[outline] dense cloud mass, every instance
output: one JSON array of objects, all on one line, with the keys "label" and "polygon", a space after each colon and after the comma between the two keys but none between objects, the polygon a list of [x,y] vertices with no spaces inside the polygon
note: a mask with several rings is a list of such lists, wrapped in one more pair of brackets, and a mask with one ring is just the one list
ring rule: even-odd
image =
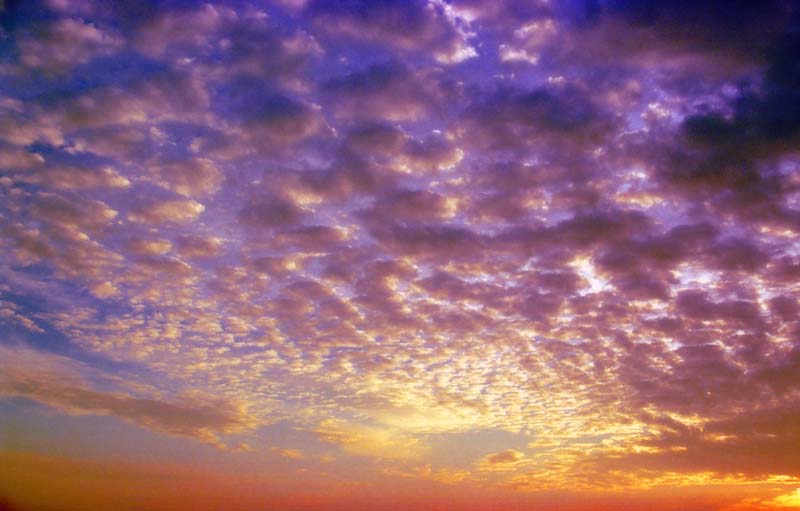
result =
[{"label": "dense cloud mass", "polygon": [[374,478],[527,493],[640,489],[665,485],[773,484],[772,493],[704,505],[703,509],[768,509],[800,504],[790,491],[800,484],[800,38],[800,8],[794,1],[578,1],[516,0],[120,2],[84,0],[0,1],[0,399],[71,416],[112,416],[151,432],[244,452],[261,445],[263,455],[293,466],[302,477],[328,477],[308,467],[338,467],[354,481]]}]

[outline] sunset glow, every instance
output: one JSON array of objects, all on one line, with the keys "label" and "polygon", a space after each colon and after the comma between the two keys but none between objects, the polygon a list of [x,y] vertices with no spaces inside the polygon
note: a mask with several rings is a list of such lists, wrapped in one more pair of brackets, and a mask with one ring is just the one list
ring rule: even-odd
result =
[{"label": "sunset glow", "polygon": [[113,0],[0,0],[0,511],[71,510],[372,511],[764,511],[800,509],[800,6],[796,1],[646,0]]}]

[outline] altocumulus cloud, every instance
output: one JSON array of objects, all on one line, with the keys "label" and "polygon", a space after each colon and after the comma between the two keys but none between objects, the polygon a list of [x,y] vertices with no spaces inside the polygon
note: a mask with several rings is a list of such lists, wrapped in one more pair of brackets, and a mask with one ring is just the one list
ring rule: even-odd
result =
[{"label": "altocumulus cloud", "polygon": [[[667,484],[786,483],[797,480],[800,361],[798,283],[800,94],[798,11],[796,2],[641,1],[485,1],[481,0],[134,2],[31,0],[2,6],[0,81],[0,392],[75,414],[114,416],[157,433],[221,445],[269,424],[309,439],[307,445],[281,438],[266,442],[270,462],[302,465],[304,477],[329,477],[306,467],[323,458],[353,480],[371,474],[469,487],[527,491]],[[487,446],[479,451],[461,448],[472,434]]]}]

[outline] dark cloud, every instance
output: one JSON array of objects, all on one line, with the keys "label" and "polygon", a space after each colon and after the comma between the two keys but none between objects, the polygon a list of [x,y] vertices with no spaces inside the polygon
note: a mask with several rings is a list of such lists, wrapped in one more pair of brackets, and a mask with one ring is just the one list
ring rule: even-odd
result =
[{"label": "dark cloud", "polygon": [[610,133],[613,125],[613,118],[596,105],[585,91],[570,87],[562,89],[543,88],[526,91],[501,86],[494,92],[480,95],[466,111],[462,120],[456,125],[455,132],[461,142],[477,149],[520,150],[533,147],[544,149],[560,149],[566,151],[574,151],[576,147],[591,147],[602,143],[604,138]]},{"label": "dark cloud", "polygon": [[441,261],[446,261],[452,258],[469,258],[480,257],[480,249],[483,244],[483,238],[478,234],[468,229],[442,224],[426,224],[401,224],[375,225],[370,231],[372,236],[390,251],[399,254],[414,254],[432,257]]},{"label": "dark cloud", "polygon": [[421,75],[399,61],[394,60],[386,62],[373,64],[365,68],[340,77],[332,78],[322,84],[322,91],[328,95],[333,109],[340,117],[373,120],[396,121],[415,121],[425,119],[440,112],[440,100],[445,93],[436,76]]},{"label": "dark cloud", "polygon": [[309,2],[306,12],[323,30],[332,34],[358,40],[385,45],[404,52],[413,52],[428,56],[445,63],[462,61],[475,55],[474,51],[460,32],[454,21],[447,17],[443,5],[423,0],[402,1],[398,0],[385,0],[378,2],[358,0],[349,0],[329,2],[321,0]]},{"label": "dark cloud", "polygon": [[374,206],[363,214],[372,221],[383,216],[388,221],[421,221],[444,217],[450,213],[445,197],[426,190],[410,190],[400,189],[376,198]]},{"label": "dark cloud", "polygon": [[294,203],[279,197],[276,196],[272,197],[261,197],[252,200],[238,212],[238,219],[244,225],[256,228],[271,228],[290,225],[296,223],[300,218],[303,212]]},{"label": "dark cloud", "polygon": [[83,199],[76,196],[67,196],[46,192],[42,192],[35,195],[31,207],[31,213],[39,220],[55,225],[80,229],[97,229],[105,226],[119,214],[101,201]]},{"label": "dark cloud", "polygon": [[19,36],[17,43],[19,61],[24,67],[48,74],[62,73],[96,58],[112,54],[122,48],[123,39],[112,31],[78,19],[63,18],[36,27]]},{"label": "dark cloud", "polygon": [[606,17],[619,20],[632,29],[651,30],[664,47],[663,53],[676,53],[684,51],[707,52],[718,58],[722,56],[754,60],[760,59],[763,52],[788,24],[793,9],[791,3],[781,0],[763,2],[758,5],[745,1],[736,1],[723,4],[708,0],[697,1],[673,0],[664,2],[648,1],[611,0],[603,3],[600,9],[585,12],[591,22]]},{"label": "dark cloud", "polygon": [[319,225],[311,225],[280,231],[276,237],[276,244],[291,247],[296,250],[305,251],[315,251],[322,252],[329,251],[331,247],[336,247],[347,240],[347,233],[342,229],[338,229],[334,227]]},{"label": "dark cloud", "polygon": [[236,123],[241,132],[245,146],[241,151],[254,150],[265,152],[275,151],[304,139],[315,134],[324,128],[324,122],[317,108],[281,92],[270,89],[270,83],[248,76],[240,76],[226,84],[224,88],[217,91],[218,98],[225,98],[217,103],[224,106],[220,114]]},{"label": "dark cloud", "polygon": [[797,475],[797,469],[793,461],[797,455],[797,435],[795,425],[798,419],[796,403],[787,402],[781,405],[744,412],[734,417],[710,421],[701,427],[689,426],[664,418],[649,421],[663,430],[660,434],[645,439],[641,444],[657,451],[649,453],[631,453],[598,461],[604,466],[618,470],[641,471],[708,471],[726,475],[741,474],[751,477],[761,477],[774,473]]},{"label": "dark cloud", "polygon": [[516,462],[520,460],[524,457],[520,452],[509,449],[509,450],[498,452],[490,455],[485,459],[490,465],[512,463]]}]

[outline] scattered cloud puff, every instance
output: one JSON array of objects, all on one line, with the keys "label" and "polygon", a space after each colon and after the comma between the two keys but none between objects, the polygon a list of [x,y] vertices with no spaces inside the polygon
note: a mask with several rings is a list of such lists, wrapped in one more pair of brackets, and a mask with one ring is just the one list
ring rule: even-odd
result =
[{"label": "scattered cloud puff", "polygon": [[[798,13],[793,2],[638,2],[330,1],[114,3],[54,0],[8,3],[3,12],[0,117],[0,340],[2,395],[28,398],[66,413],[114,416],[154,432],[212,443],[279,421],[382,476],[472,487],[542,490],[653,485],[676,480],[761,482],[800,477],[797,427],[800,384],[800,256],[795,242],[800,231]],[[451,463],[443,438],[475,431],[522,435],[524,442],[499,444]],[[313,448],[275,447],[274,458],[316,460]],[[108,362],[131,368],[116,380],[101,368]],[[752,507],[791,502],[771,493]]]},{"label": "scattered cloud puff", "polygon": [[427,55],[442,63],[457,63],[477,56],[476,50],[469,44],[465,24],[447,3],[422,0],[404,1],[371,2],[358,0],[345,2],[333,3],[322,1],[311,1],[306,6],[307,14],[323,31],[337,36],[387,45],[396,50]]},{"label": "scattered cloud puff", "polygon": [[477,463],[477,469],[481,471],[514,471],[525,459],[525,455],[518,451],[511,449],[498,452],[487,455]]},{"label": "scattered cloud puff", "polygon": [[173,199],[141,205],[136,207],[129,213],[128,217],[131,221],[136,222],[153,224],[168,223],[182,223],[189,222],[196,219],[205,209],[202,203],[192,200]]},{"label": "scattered cloud puff", "polygon": [[183,161],[170,161],[156,163],[150,167],[150,172],[158,184],[185,197],[200,197],[212,194],[219,189],[222,179],[222,174],[213,161],[201,158],[193,158]]},{"label": "scattered cloud puff", "polygon": [[17,42],[20,63],[25,67],[48,73],[60,73],[68,71],[72,67],[87,63],[96,58],[113,54],[123,46],[124,42],[122,38],[112,32],[103,30],[81,19],[62,18],[40,26],[30,27],[29,32],[20,36]]},{"label": "scattered cloud puff", "polygon": [[295,449],[288,449],[276,447],[272,447],[271,451],[282,457],[296,460],[305,458],[301,450]]}]

